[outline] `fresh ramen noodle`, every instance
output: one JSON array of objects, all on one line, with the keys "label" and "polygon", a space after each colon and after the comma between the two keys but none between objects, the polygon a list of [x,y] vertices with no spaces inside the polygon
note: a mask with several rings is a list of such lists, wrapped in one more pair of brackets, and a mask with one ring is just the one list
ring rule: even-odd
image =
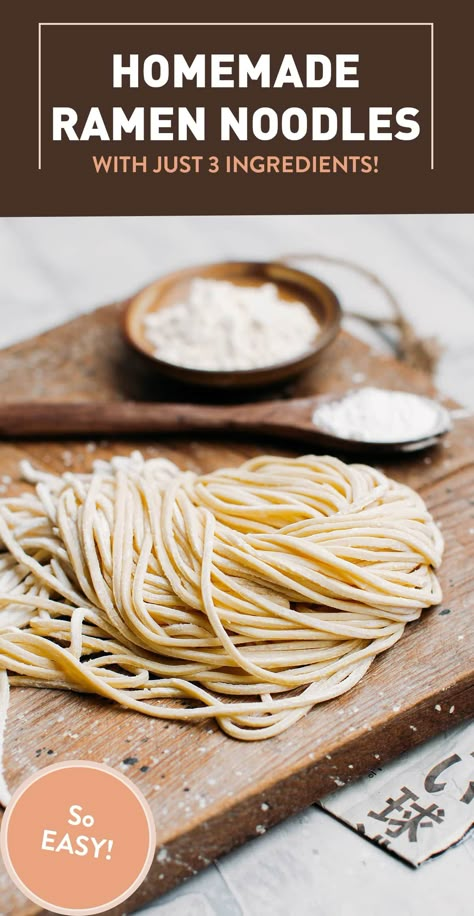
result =
[{"label": "fresh ramen noodle", "polygon": [[95,463],[93,473],[53,476],[22,467],[25,478],[36,485],[35,491],[0,500],[0,669],[0,699],[5,720],[9,684],[93,692],[149,716],[186,721],[213,717],[230,737],[258,741],[281,733],[318,704],[346,692],[362,678],[376,656],[399,640],[406,624],[442,598],[435,572],[444,550],[441,535],[419,495],[369,466],[346,464],[334,457],[257,457],[238,467],[202,475],[180,470],[164,459],[145,460],[136,452],[130,457]]}]

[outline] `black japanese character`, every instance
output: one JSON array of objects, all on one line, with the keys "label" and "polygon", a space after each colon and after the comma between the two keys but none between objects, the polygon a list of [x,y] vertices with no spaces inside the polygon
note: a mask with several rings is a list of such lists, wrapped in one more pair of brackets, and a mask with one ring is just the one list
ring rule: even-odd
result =
[{"label": "black japanese character", "polygon": [[403,813],[403,819],[399,819],[391,818],[388,823],[394,827],[388,827],[385,834],[392,837],[398,837],[407,831],[409,842],[417,842],[417,832],[419,827],[426,828],[432,828],[434,822],[439,824],[443,822],[445,815],[445,811],[433,804],[425,808],[415,802],[410,806],[415,813],[412,815],[408,810]]},{"label": "black japanese character", "polygon": [[381,847],[385,848],[389,848],[390,846],[390,842],[387,838],[380,834],[377,835],[373,837],[374,842],[375,840]]},{"label": "black japanese character", "polygon": [[453,754],[433,767],[427,775],[424,782],[424,787],[427,792],[431,794],[442,792],[446,785],[446,782],[438,782],[437,779],[445,770],[461,761],[461,757],[457,754]]},{"label": "black japanese character", "polygon": [[[460,801],[466,804],[468,804],[473,800],[474,796],[474,782],[470,781],[468,787],[461,798]],[[469,756],[474,757],[474,752]]]},{"label": "black japanese character", "polygon": [[468,787],[461,798],[460,801],[468,805],[474,798],[474,782],[470,781]]},{"label": "black japanese character", "polygon": [[395,811],[402,811],[407,802],[416,802],[419,797],[405,786],[401,786],[401,791],[403,794],[396,800],[390,797],[386,801],[387,808],[378,813],[371,811],[368,812],[368,816],[384,822],[389,821],[389,816]]}]

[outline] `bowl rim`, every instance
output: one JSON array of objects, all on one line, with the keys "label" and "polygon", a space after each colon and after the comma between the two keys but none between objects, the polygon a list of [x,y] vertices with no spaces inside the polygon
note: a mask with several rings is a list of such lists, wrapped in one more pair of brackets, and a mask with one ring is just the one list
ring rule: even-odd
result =
[{"label": "bowl rim", "polygon": [[[326,283],[316,276],[277,260],[268,261],[256,260],[223,260],[192,265],[163,274],[141,288],[126,301],[122,319],[122,330],[128,343],[165,375],[211,385],[219,382],[232,384],[239,380],[245,383],[265,381],[274,376],[282,378],[298,374],[313,364],[319,353],[333,341],[340,329],[342,318],[342,307],[336,294]],[[264,272],[269,269],[274,270],[280,268],[286,275],[279,282],[293,282],[295,286],[302,288],[315,299],[323,300],[329,305],[330,315],[324,323],[316,313],[321,329],[313,344],[298,357],[247,369],[203,369],[171,362],[156,356],[144,344],[139,336],[135,334],[134,322],[139,316],[141,299],[148,292],[166,282],[170,286],[187,278],[199,277],[200,272],[210,271],[214,268],[220,268],[224,273],[226,269],[247,268],[250,277],[262,271],[262,282],[272,282],[278,285],[279,279],[271,276],[265,277]],[[303,302],[314,316],[317,310],[307,301]]]}]

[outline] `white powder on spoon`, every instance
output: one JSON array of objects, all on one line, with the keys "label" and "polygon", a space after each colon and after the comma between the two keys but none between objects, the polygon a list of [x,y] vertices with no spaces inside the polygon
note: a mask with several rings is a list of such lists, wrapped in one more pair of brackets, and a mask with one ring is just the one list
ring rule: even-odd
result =
[{"label": "white powder on spoon", "polygon": [[350,392],[340,399],[321,404],[313,413],[312,421],[316,427],[331,435],[351,440],[383,443],[408,442],[429,437],[437,432],[441,424],[446,429],[450,428],[451,423],[448,411],[440,405],[430,399],[411,393],[381,389],[373,387],[366,387]]},{"label": "white powder on spoon", "polygon": [[146,315],[144,321],[146,337],[153,347],[155,357],[178,365],[205,370],[248,370],[288,361],[304,355],[311,347],[319,332],[318,323],[304,302],[281,299],[276,284],[268,283],[257,286],[243,286],[220,280],[197,278],[191,282],[185,298]]}]

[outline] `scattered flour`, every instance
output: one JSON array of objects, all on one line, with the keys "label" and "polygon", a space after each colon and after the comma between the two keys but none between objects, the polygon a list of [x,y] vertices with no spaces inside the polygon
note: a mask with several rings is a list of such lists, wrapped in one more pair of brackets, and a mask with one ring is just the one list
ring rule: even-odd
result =
[{"label": "scattered flour", "polygon": [[178,365],[213,371],[248,370],[288,361],[301,356],[310,349],[319,331],[317,321],[303,302],[281,300],[276,284],[268,283],[258,286],[240,286],[227,281],[197,278],[190,285],[187,298],[148,314],[144,319],[145,331],[148,340],[153,346],[156,357]]}]

